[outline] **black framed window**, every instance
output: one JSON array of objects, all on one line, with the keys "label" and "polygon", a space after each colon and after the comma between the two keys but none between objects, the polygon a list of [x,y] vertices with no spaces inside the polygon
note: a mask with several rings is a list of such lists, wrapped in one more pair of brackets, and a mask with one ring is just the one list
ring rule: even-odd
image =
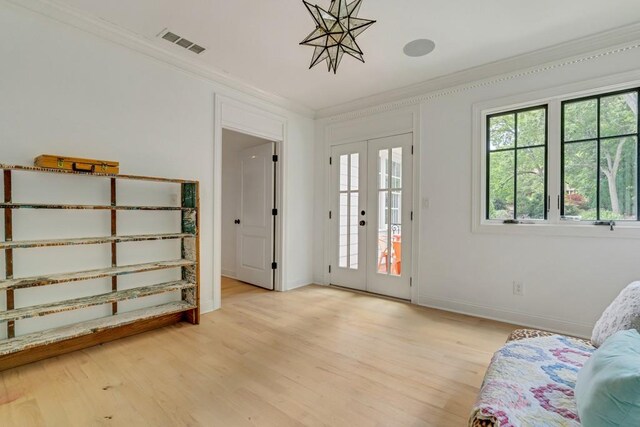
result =
[{"label": "black framed window", "polygon": [[548,205],[547,190],[548,136],[548,105],[534,107],[506,112],[487,116],[487,138],[486,157],[487,165],[486,218],[490,220],[543,220],[547,218]]},{"label": "black framed window", "polygon": [[562,195],[563,193],[561,212],[562,218],[586,221],[638,221],[638,190],[639,186],[638,161],[640,89],[633,89],[566,101],[562,102]]}]

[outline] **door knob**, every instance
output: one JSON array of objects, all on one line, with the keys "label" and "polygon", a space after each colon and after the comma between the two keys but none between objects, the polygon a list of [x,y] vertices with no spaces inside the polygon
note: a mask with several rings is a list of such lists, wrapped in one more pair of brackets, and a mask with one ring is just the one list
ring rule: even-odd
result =
[{"label": "door knob", "polygon": [[240,219],[237,219],[233,222],[236,224],[240,224]]},{"label": "door knob", "polygon": [[360,226],[365,226],[366,224],[367,223],[363,220],[362,219],[359,223]]},{"label": "door knob", "polygon": [[365,216],[366,214],[365,210],[362,210],[361,213],[362,216]]}]

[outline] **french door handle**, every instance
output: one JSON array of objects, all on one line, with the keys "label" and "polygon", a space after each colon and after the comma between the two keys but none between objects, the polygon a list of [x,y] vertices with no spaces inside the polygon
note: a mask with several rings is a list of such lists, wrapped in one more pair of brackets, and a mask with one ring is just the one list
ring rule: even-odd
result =
[{"label": "french door handle", "polygon": [[361,226],[365,226],[366,225],[366,221],[362,220],[359,222],[360,227]]},{"label": "french door handle", "polygon": [[235,220],[234,221],[235,224],[240,224],[240,219],[237,219]]}]

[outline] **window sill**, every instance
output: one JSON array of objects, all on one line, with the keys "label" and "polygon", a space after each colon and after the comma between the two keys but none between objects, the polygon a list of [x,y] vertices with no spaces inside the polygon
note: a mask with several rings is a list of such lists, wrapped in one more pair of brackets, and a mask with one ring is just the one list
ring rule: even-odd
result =
[{"label": "window sill", "polygon": [[552,223],[540,222],[513,224],[505,224],[501,222],[484,221],[480,221],[473,224],[473,232],[480,234],[521,235],[562,237],[610,238],[635,239],[640,239],[640,223],[616,225],[613,232],[606,226],[598,226],[591,223],[578,223],[564,222],[556,224]]}]

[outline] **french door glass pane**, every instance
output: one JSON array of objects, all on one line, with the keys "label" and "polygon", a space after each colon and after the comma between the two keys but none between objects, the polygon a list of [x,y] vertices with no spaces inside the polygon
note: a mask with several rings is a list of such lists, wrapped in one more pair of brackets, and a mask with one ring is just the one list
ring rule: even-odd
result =
[{"label": "french door glass pane", "polygon": [[343,268],[347,268],[348,254],[347,255],[348,243],[348,193],[341,193],[339,199],[340,206],[339,207],[339,261],[339,267]]},{"label": "french door glass pane", "polygon": [[637,137],[602,139],[600,149],[600,220],[636,220],[637,171]]},{"label": "french door glass pane", "polygon": [[402,194],[401,190],[395,190],[391,192],[391,222],[390,226],[391,230],[390,261],[390,275],[401,276],[402,232]]},{"label": "french door glass pane", "polygon": [[379,185],[379,189],[384,189],[388,188],[389,182],[388,184],[389,166],[389,150],[385,149],[383,150],[379,150],[379,165],[378,170],[379,180],[378,178]]},{"label": "french door glass pane", "polygon": [[378,159],[379,192],[378,201],[378,259],[377,273],[381,274],[401,276],[401,268],[402,236],[401,230],[402,216],[402,147],[379,150]]},{"label": "french door glass pane", "polygon": [[340,155],[339,214],[339,238],[338,267],[358,270],[359,232],[358,216],[359,210],[359,162],[360,158],[359,153]]},{"label": "french door glass pane", "polygon": [[349,155],[340,155],[340,187],[339,191],[346,191],[350,188],[348,186],[349,172]]},{"label": "french door glass pane", "polygon": [[402,188],[402,147],[392,149],[391,175],[391,187],[398,189]]},{"label": "french door glass pane", "polygon": [[351,154],[350,177],[350,190],[355,191],[359,190],[359,153]]},{"label": "french door glass pane", "polygon": [[378,267],[377,269],[378,273],[385,274],[388,272],[389,261],[388,241],[389,243],[389,225],[388,221],[389,217],[389,193],[386,189],[382,191],[379,191],[379,196],[378,211],[379,215],[378,234]]},{"label": "french door glass pane", "polygon": [[356,191],[350,194],[350,230],[349,241],[350,239],[349,248],[349,268],[354,269],[358,269],[358,235],[359,231],[358,216],[358,209],[359,195]]}]

